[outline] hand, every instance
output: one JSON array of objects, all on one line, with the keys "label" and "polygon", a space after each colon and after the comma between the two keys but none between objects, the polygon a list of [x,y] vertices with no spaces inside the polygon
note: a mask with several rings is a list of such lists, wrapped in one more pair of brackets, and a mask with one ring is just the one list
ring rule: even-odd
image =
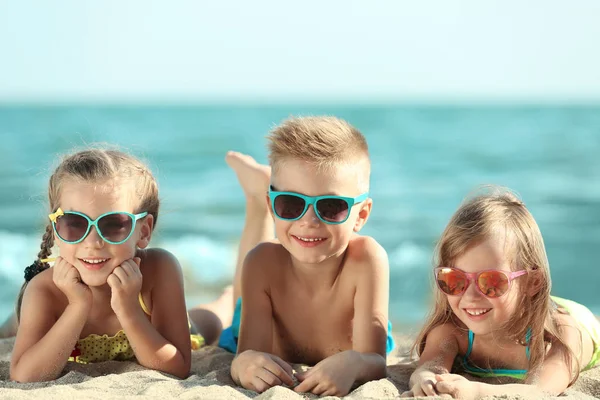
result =
[{"label": "hand", "polygon": [[470,381],[461,375],[453,374],[444,374],[440,375],[435,375],[436,383],[435,387],[438,393],[449,395],[456,399],[462,399],[466,400],[479,398],[478,382]]},{"label": "hand", "polygon": [[92,300],[92,293],[90,289],[86,284],[82,282],[79,272],[74,266],[61,257],[58,257],[55,261],[53,268],[53,283],[64,293],[68,300],[69,304],[81,304],[91,308]]},{"label": "hand", "polygon": [[423,370],[419,371],[417,370],[411,377],[409,382],[410,390],[402,393],[401,397],[414,397],[437,396],[438,394],[435,388],[436,380],[435,378],[436,374],[432,372],[427,370]]},{"label": "hand", "polygon": [[293,386],[292,367],[287,363],[277,356],[266,353],[251,350],[247,350],[236,356],[232,364],[232,372],[236,371],[239,384],[245,388],[261,393],[274,386],[284,384],[288,386]]},{"label": "hand", "polygon": [[307,371],[295,375],[301,383],[294,389],[297,392],[310,392],[314,394],[326,396],[344,396],[349,393],[351,388],[355,381],[357,372],[356,367],[357,363],[355,359],[357,353],[351,350],[349,350],[331,356],[323,360]]},{"label": "hand", "polygon": [[110,287],[112,292],[111,297],[111,307],[117,316],[121,314],[131,312],[140,308],[138,298],[142,285],[142,275],[139,268],[141,259],[135,256],[134,258],[123,262],[120,266],[116,267],[108,277],[107,282]]}]

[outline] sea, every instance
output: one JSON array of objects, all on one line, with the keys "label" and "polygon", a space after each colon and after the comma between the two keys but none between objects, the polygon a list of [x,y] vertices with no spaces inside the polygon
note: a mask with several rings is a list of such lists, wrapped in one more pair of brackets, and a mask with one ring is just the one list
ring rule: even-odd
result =
[{"label": "sea", "polygon": [[434,288],[431,276],[434,246],[452,214],[465,198],[483,184],[504,185],[519,194],[536,219],[543,234],[551,268],[553,294],[583,303],[600,316],[600,106],[555,105],[325,104],[309,104],[137,104],[104,104],[0,105],[0,303],[0,322],[13,311],[17,293],[23,283],[23,270],[36,258],[47,216],[47,181],[61,154],[97,143],[113,144],[145,160],[159,181],[162,209],[152,246],[165,248],[177,256],[185,270],[187,306],[214,300],[233,277],[237,246],[244,219],[244,197],[235,176],[223,160],[228,149],[250,154],[260,162],[267,162],[265,134],[288,116],[334,115],[345,119],[366,134],[372,161],[371,196],[374,202],[372,214],[362,233],[374,237],[387,251],[390,264],[390,317],[394,323],[414,325],[422,321],[429,309]]}]

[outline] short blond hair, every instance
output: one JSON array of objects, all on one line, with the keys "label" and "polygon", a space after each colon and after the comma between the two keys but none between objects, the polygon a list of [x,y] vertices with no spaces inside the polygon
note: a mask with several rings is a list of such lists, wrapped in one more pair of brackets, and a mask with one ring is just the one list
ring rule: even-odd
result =
[{"label": "short blond hair", "polygon": [[286,160],[294,159],[308,162],[324,170],[342,165],[365,163],[362,173],[366,173],[366,181],[367,191],[370,172],[370,164],[368,147],[366,139],[360,131],[344,120],[331,116],[311,116],[307,117],[293,117],[286,120],[276,127],[267,135],[269,155],[269,163],[275,172]]}]

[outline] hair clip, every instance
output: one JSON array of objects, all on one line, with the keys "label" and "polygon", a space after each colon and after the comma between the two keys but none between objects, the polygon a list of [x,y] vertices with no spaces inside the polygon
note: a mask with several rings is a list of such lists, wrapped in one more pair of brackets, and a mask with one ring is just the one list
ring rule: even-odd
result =
[{"label": "hair clip", "polygon": [[48,268],[44,266],[41,261],[37,260],[33,263],[33,264],[25,268],[24,275],[26,282],[28,282],[34,277],[38,274]]},{"label": "hair clip", "polygon": [[59,216],[63,216],[64,214],[63,210],[60,208],[59,207],[56,211],[56,212],[49,214],[49,216],[50,220],[54,223],[56,223],[56,221]]}]

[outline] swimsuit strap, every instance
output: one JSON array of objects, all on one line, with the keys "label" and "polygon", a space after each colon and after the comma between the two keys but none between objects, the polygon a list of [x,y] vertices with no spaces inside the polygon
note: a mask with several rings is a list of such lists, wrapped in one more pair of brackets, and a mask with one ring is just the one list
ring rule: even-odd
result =
[{"label": "swimsuit strap", "polygon": [[468,348],[466,353],[464,357],[465,359],[466,360],[469,356],[471,354],[474,340],[474,335],[473,331],[469,330],[468,335]]},{"label": "swimsuit strap", "polygon": [[529,346],[532,333],[531,331],[531,327],[529,327],[526,334],[526,354],[528,361],[530,358],[530,348]]},{"label": "swimsuit strap", "polygon": [[138,298],[140,305],[146,315],[151,316],[151,314],[148,308],[144,302],[143,299],[141,292],[140,292],[138,296]]}]

